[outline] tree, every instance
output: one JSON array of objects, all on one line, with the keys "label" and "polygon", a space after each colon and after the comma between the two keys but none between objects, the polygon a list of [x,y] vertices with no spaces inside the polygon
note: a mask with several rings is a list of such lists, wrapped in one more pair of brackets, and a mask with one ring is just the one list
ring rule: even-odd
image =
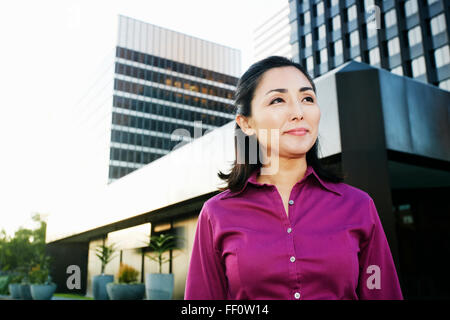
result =
[{"label": "tree", "polygon": [[33,265],[40,260],[43,255],[45,255],[45,244],[46,222],[42,220],[41,215],[37,213],[32,216],[33,221],[38,223],[39,227],[35,229],[29,229],[21,227],[17,230],[12,238],[7,236],[5,230],[0,231],[0,271],[13,272],[13,271],[18,272],[28,273]]}]

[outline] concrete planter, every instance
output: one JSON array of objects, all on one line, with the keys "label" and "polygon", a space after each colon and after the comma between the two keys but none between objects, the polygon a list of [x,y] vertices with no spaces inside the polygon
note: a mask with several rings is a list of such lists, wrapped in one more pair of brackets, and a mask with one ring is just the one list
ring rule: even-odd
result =
[{"label": "concrete planter", "polygon": [[93,294],[94,300],[109,300],[108,293],[107,295],[106,285],[111,282],[114,282],[114,277],[115,276],[111,275],[101,274],[103,275],[98,275],[94,276],[92,280],[93,290]]},{"label": "concrete planter", "polygon": [[146,281],[145,283],[147,299],[150,300],[171,300],[173,296],[174,284],[174,274],[151,273],[146,275]]},{"label": "concrete planter", "polygon": [[30,285],[31,297],[32,295],[33,300],[51,300],[52,297],[56,289],[56,284],[52,283],[50,284],[34,284]]},{"label": "concrete planter", "polygon": [[110,300],[143,300],[145,293],[145,285],[142,283],[133,284],[115,283],[108,283],[106,286],[107,292]]},{"label": "concrete planter", "polygon": [[20,295],[22,300],[32,300],[31,292],[29,284],[21,284],[19,285]]},{"label": "concrete planter", "polygon": [[13,283],[8,285],[9,291],[12,299],[21,299],[20,284],[18,283]]}]

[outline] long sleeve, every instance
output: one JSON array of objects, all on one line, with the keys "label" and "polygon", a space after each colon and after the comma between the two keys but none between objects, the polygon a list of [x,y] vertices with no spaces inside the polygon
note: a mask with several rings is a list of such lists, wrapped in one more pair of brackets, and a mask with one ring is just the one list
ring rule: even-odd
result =
[{"label": "long sleeve", "polygon": [[403,300],[402,292],[400,286],[392,256],[388,243],[373,200],[370,197],[369,206],[369,212],[372,223],[372,229],[368,240],[361,250],[359,261],[360,267],[359,282],[357,292],[360,300]]},{"label": "long sleeve", "polygon": [[207,202],[203,206],[198,218],[196,231],[186,283],[184,300],[222,300],[227,299],[227,295],[225,271],[223,266],[219,258],[219,253],[214,247],[213,227],[207,210]]}]

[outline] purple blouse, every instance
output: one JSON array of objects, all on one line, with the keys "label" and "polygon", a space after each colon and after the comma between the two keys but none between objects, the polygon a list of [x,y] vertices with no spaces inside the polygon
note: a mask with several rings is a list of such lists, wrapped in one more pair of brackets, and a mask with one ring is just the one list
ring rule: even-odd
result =
[{"label": "purple blouse", "polygon": [[289,200],[289,217],[286,213],[282,200],[275,185],[258,183],[256,179],[259,169],[252,173],[242,190],[236,192],[225,191],[207,200],[204,204],[198,218],[197,227],[186,281],[185,300],[246,299],[318,300],[324,299],[403,299],[401,290],[389,246],[373,200],[366,192],[344,183],[332,183],[321,179],[309,164],[305,176],[293,186]]}]

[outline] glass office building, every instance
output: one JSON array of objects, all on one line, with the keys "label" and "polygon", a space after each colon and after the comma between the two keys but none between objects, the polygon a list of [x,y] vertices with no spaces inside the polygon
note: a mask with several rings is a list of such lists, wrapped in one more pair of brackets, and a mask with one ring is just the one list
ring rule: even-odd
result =
[{"label": "glass office building", "polygon": [[123,16],[119,16],[118,39],[116,50],[114,78],[114,90],[112,106],[109,172],[109,183],[165,155],[176,148],[234,119],[233,96],[241,69],[241,58],[239,50],[200,39]]},{"label": "glass office building", "polygon": [[292,54],[295,60],[306,66],[312,76],[317,77],[337,67],[350,60],[356,60],[434,85],[446,90],[450,90],[450,59],[449,48],[450,28],[448,28],[450,16],[448,2],[443,0],[409,0],[405,1],[383,0],[289,0]]},{"label": "glass office building", "polygon": [[263,59],[268,56],[275,55],[283,56],[288,58],[292,58],[292,52],[290,42],[289,6],[287,2],[281,2],[280,10],[271,16],[258,26],[253,32],[254,58],[255,62]]}]

